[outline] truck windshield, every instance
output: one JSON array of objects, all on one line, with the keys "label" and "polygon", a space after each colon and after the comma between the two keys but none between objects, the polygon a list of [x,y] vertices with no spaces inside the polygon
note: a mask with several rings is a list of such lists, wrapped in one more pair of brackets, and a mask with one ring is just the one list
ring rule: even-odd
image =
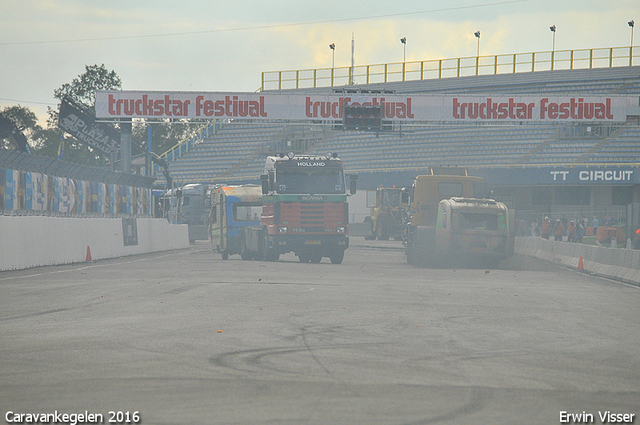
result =
[{"label": "truck windshield", "polygon": [[401,195],[400,190],[385,190],[383,193],[383,205],[386,206],[399,206],[400,204]]},{"label": "truck windshield", "polygon": [[238,222],[259,221],[262,209],[262,203],[238,203],[234,205],[234,221]]},{"label": "truck windshield", "polygon": [[337,168],[307,169],[298,168],[294,169],[278,170],[276,177],[277,192],[283,194],[345,194],[344,178],[343,171]]},{"label": "truck windshield", "polygon": [[457,220],[458,228],[462,230],[491,230],[493,231],[498,230],[498,224],[499,218],[497,214],[491,213],[481,213],[461,212],[457,212],[454,216]]}]

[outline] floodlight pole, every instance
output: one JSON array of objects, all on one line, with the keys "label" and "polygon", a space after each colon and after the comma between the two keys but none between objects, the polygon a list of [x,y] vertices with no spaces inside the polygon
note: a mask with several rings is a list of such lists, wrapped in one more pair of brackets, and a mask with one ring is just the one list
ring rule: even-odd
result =
[{"label": "floodlight pole", "polygon": [[476,66],[476,75],[480,74],[479,73],[479,53],[480,35],[481,35],[480,31],[476,31],[474,34],[477,39],[477,47]]},{"label": "floodlight pole", "polygon": [[331,79],[331,86],[335,85],[334,84],[334,78],[335,58],[335,43],[333,43],[329,45],[329,47],[332,51],[332,60]]},{"label": "floodlight pole", "polygon": [[553,26],[549,27],[551,32],[553,33],[552,49],[551,58],[551,70],[555,69],[554,68],[554,63],[555,45],[556,29],[556,25],[551,25]]},{"label": "floodlight pole", "polygon": [[634,24],[635,26],[634,20],[632,20],[628,22],[628,24],[631,28],[631,34],[630,49],[629,62],[629,66],[632,66],[633,60],[633,53],[634,33]]},{"label": "floodlight pole", "polygon": [[355,80],[354,71],[355,73],[354,58],[355,46],[354,33],[352,33],[351,50],[351,66],[350,79],[349,83],[350,85],[354,85],[355,84]]},{"label": "floodlight pole", "polygon": [[403,45],[403,58],[402,77],[402,81],[405,81],[406,63],[406,41],[407,43],[406,37],[404,37],[400,39],[400,41]]}]

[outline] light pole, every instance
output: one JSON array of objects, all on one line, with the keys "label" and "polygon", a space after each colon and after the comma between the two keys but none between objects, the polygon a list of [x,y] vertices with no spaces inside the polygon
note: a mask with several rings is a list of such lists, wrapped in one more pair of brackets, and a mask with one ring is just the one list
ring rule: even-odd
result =
[{"label": "light pole", "polygon": [[335,85],[334,84],[334,78],[335,58],[335,43],[333,43],[329,45],[329,47],[332,51],[332,59],[331,78],[331,86]]},{"label": "light pole", "polygon": [[474,34],[474,35],[477,39],[477,48],[476,67],[476,75],[480,74],[479,73],[479,53],[480,35],[481,35],[480,31],[476,31]]},{"label": "light pole", "polygon": [[553,26],[549,27],[550,30],[553,34],[552,50],[551,57],[551,70],[555,69],[554,68],[554,62],[555,46],[556,26],[557,25],[551,25]]},{"label": "light pole", "polygon": [[405,81],[406,59],[406,37],[404,37],[400,39],[400,41],[403,45],[403,59],[402,76],[402,80]]},{"label": "light pole", "polygon": [[335,66],[335,43],[333,43],[329,45],[329,47],[332,51],[332,70]]},{"label": "light pole", "polygon": [[629,66],[632,66],[633,57],[632,48],[633,50],[634,36],[634,24],[635,26],[634,20],[632,20],[628,22],[628,24],[631,28],[631,32],[630,51]]}]

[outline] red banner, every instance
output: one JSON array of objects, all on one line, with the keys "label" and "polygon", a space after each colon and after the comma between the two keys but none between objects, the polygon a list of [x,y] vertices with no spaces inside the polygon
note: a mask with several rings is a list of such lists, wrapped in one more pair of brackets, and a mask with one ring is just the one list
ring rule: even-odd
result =
[{"label": "red banner", "polygon": [[380,108],[382,121],[425,122],[453,122],[457,121],[472,122],[490,121],[497,122],[513,121],[544,122],[573,121],[600,122],[626,122],[627,110],[638,99],[625,96],[518,96],[498,95],[453,96],[409,94],[373,95],[326,95],[292,94],[193,92],[97,91],[96,96],[96,117],[102,119],[139,118],[152,119],[228,119],[342,121],[345,106],[375,106]]}]

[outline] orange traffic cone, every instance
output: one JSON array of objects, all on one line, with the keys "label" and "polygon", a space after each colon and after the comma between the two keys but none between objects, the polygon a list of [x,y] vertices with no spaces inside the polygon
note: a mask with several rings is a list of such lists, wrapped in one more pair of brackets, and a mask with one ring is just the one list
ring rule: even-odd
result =
[{"label": "orange traffic cone", "polygon": [[90,248],[91,247],[87,246],[86,255],[85,263],[86,262],[93,262],[92,259]]},{"label": "orange traffic cone", "polygon": [[579,271],[584,271],[583,259],[582,256],[580,256],[577,269]]}]

